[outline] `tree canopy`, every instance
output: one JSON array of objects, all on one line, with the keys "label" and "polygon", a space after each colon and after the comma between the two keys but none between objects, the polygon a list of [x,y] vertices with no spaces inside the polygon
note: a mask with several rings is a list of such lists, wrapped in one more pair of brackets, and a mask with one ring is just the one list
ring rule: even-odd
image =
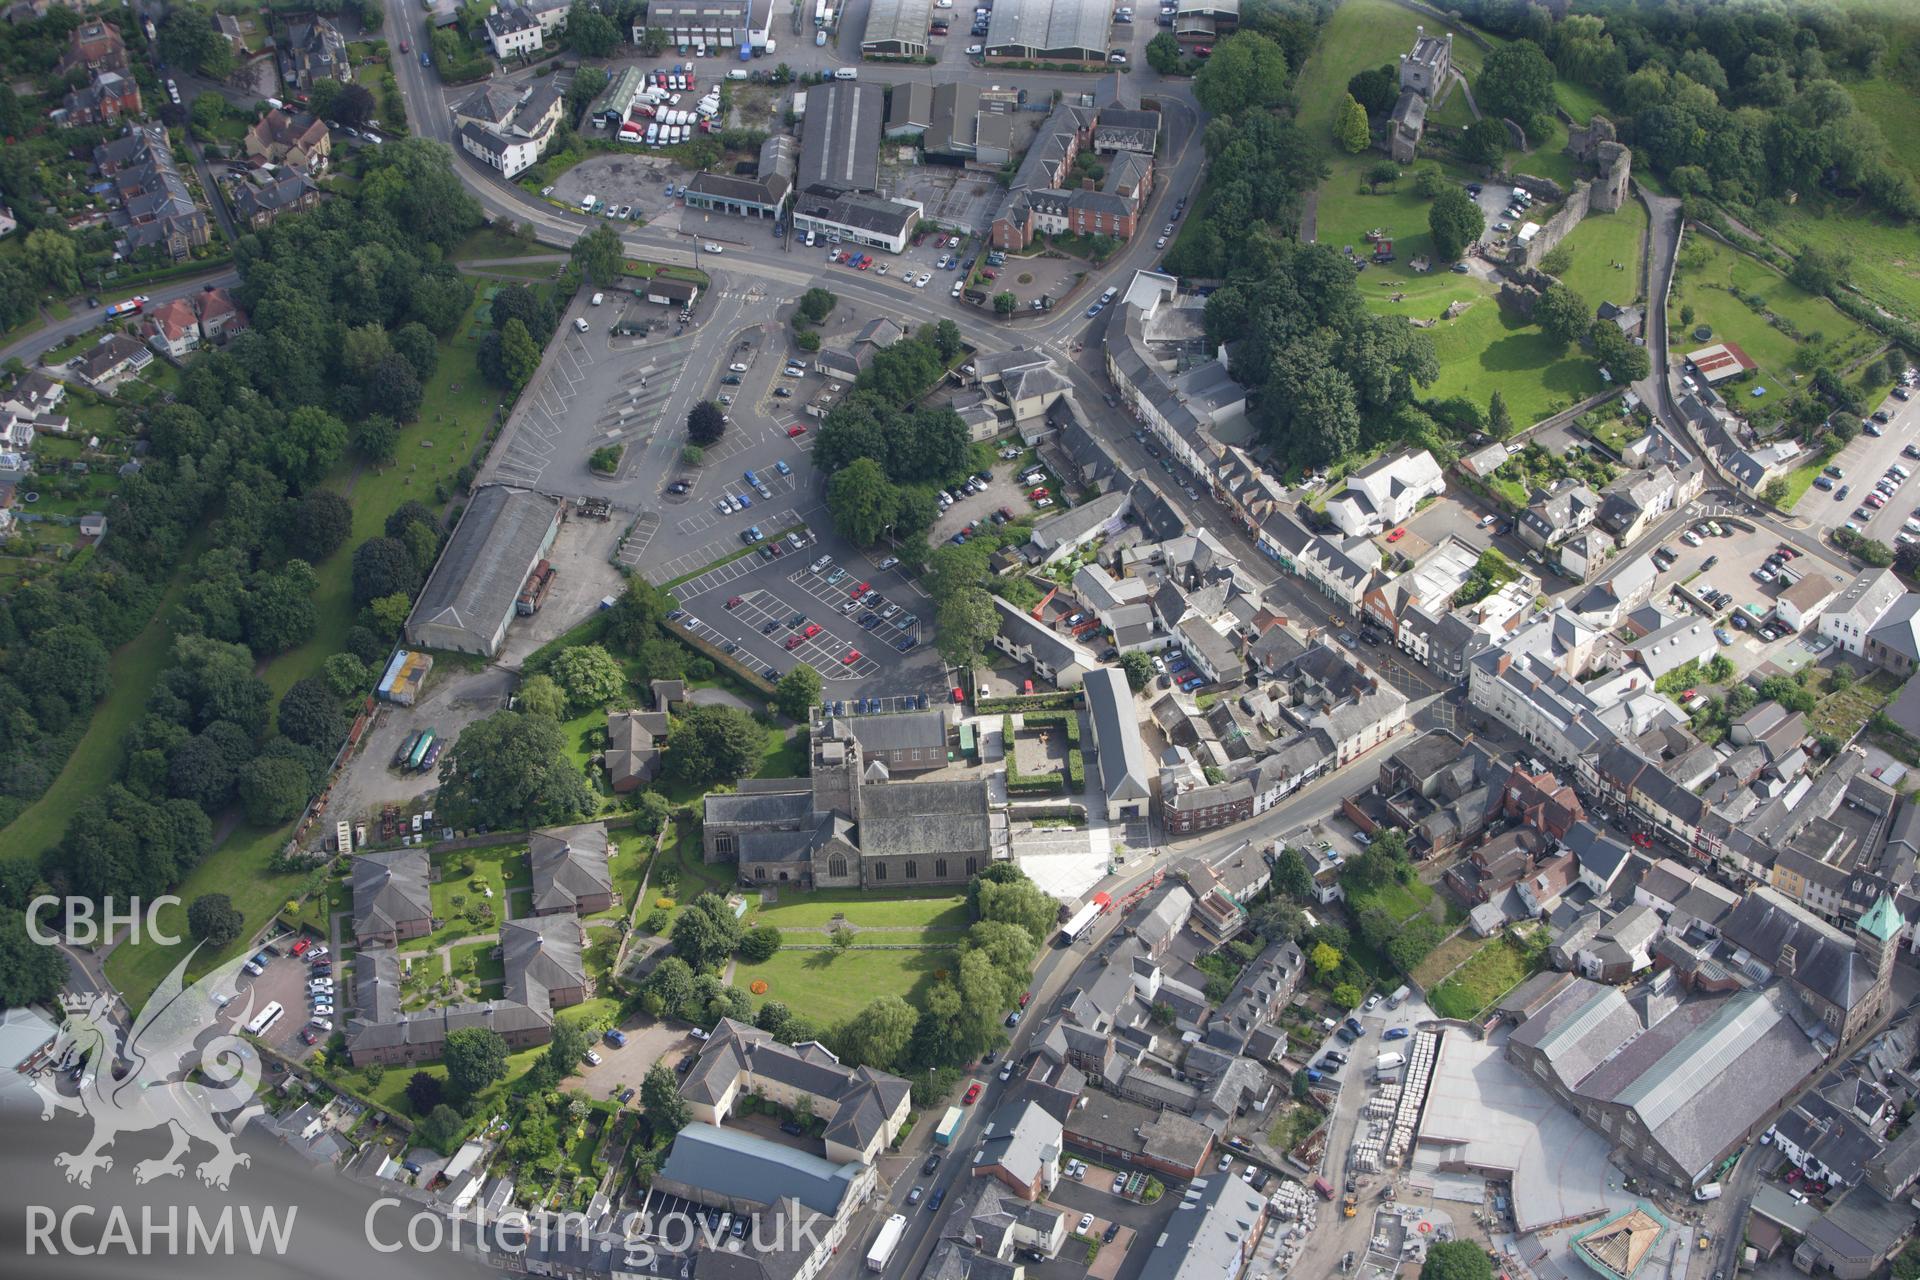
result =
[{"label": "tree canopy", "polygon": [[1202,106],[1215,116],[1229,116],[1251,108],[1263,108],[1279,103],[1286,97],[1292,74],[1285,51],[1266,36],[1252,30],[1236,31],[1215,43],[1212,55],[1202,62],[1194,81],[1193,93]]},{"label": "tree canopy", "polygon": [[568,752],[565,737],[558,725],[546,717],[505,709],[468,725],[442,757],[440,804],[459,826],[485,825],[502,829],[526,829],[572,821],[596,805],[586,781]]}]

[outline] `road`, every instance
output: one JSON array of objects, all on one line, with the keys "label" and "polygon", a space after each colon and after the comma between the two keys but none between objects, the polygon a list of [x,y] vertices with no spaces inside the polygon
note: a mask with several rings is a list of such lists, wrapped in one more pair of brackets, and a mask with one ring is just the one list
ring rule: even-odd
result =
[{"label": "road", "polygon": [[[540,242],[567,247],[602,221],[555,208],[483,166],[455,145],[446,92],[434,70],[396,52],[392,66],[414,135],[443,143],[455,152],[454,169],[489,218],[532,224]],[[1141,216],[1142,227],[1163,221],[1174,200],[1198,187],[1205,155],[1199,143],[1201,114],[1186,81],[1164,79],[1138,61],[1122,85],[1127,99],[1158,98],[1169,133],[1149,211]],[[749,275],[810,286],[817,272],[776,271],[777,260],[791,261],[763,223],[718,217],[694,232],[656,224],[622,233],[628,253],[645,259],[660,249],[692,249],[695,236],[728,240],[722,230],[732,224],[752,241],[727,240],[730,253],[738,243],[754,260]],[[809,44],[781,58],[799,71],[828,66],[858,66],[856,39],[865,15],[846,14],[840,44],[817,50]],[[983,326],[1029,344],[1065,337],[1083,319],[1079,310],[1057,311]],[[1026,88],[1031,95],[1087,92],[1096,85],[1093,77],[993,69],[994,82]],[[868,72],[894,83],[946,83],[970,67],[952,55],[937,65],[868,65]],[[1158,259],[1151,235],[1138,235],[1094,274],[1120,280]],[[421,12],[406,0],[386,0],[388,33],[396,41],[403,32],[417,39]],[[930,319],[986,315],[977,308],[942,299],[924,308]],[[1148,25],[1127,38],[1143,44],[1155,29]],[[720,58],[704,63],[708,75],[729,65]],[[987,344],[994,349],[1013,345],[1014,339],[1003,337]]]},{"label": "road", "polygon": [[[887,1272],[891,1277],[920,1275],[939,1238],[938,1222],[957,1208],[955,1184],[970,1177],[968,1156],[984,1120],[1009,1090],[997,1077],[997,1065],[975,1076],[984,1083],[982,1095],[969,1110],[962,1135],[930,1178],[920,1176],[921,1163],[934,1147],[931,1137],[941,1105],[927,1106],[899,1156],[887,1157],[898,1168],[888,1193],[869,1206],[849,1234],[849,1244],[829,1274],[834,1280],[849,1280],[864,1269],[865,1252],[880,1224],[893,1212],[907,1214],[908,1230]],[[1314,781],[1253,822],[1177,843],[1158,846],[1124,875],[1098,886],[1117,900],[1189,857],[1213,858],[1249,842],[1264,844],[1338,807],[1340,800],[1363,790],[1377,778],[1378,753],[1372,753]],[[1013,1034],[1004,1057],[1017,1062],[1026,1057],[1033,1032],[1061,994],[1076,983],[1090,981],[1101,967],[1100,953],[1107,941],[1126,926],[1122,916],[1111,914],[1100,918],[1082,941],[1069,948],[1047,947],[1029,987],[1035,993],[1027,1016]],[[913,1185],[921,1185],[929,1198],[937,1188],[948,1188],[949,1201],[938,1215],[906,1206],[905,1197]],[[1151,1236],[1142,1236],[1122,1275],[1137,1271]],[[1177,1186],[1160,1202],[1169,1212],[1177,1201]]]},{"label": "road", "polygon": [[[0,348],[0,363],[15,357],[30,365],[36,362],[41,353],[59,346],[75,336],[101,325],[103,318],[100,311],[87,308],[83,297],[73,301],[77,308],[68,319],[54,321]],[[102,295],[103,302],[110,302],[135,293],[144,293],[150,300],[150,306],[200,292],[204,286],[229,287],[239,284],[238,273],[232,267],[222,267],[203,274],[188,277],[156,286],[136,286],[125,291]]]}]

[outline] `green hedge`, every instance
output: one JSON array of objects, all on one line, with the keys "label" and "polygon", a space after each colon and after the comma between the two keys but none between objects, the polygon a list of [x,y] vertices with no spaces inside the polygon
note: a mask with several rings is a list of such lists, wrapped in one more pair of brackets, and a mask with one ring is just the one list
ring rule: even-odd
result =
[{"label": "green hedge", "polygon": [[1081,695],[1077,690],[1045,694],[1025,695],[1013,695],[981,699],[976,702],[976,710],[982,713],[1010,711],[1028,713],[1056,710],[1077,709]]},{"label": "green hedge", "polygon": [[[1064,789],[1062,775],[1055,773],[1036,775],[1025,775],[1019,772],[1014,742],[1014,730],[1011,715],[1002,715],[1002,726],[1008,791],[1010,796],[1061,794]],[[1072,766],[1071,755],[1078,755],[1077,751],[1070,753],[1070,770]]]}]

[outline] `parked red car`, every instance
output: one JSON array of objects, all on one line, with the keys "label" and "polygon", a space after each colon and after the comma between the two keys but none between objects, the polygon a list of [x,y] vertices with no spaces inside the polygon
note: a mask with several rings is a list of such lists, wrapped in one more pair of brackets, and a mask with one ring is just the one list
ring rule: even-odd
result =
[{"label": "parked red car", "polygon": [[976,1081],[968,1089],[962,1100],[964,1105],[971,1105],[977,1100],[982,1091],[982,1085]]}]

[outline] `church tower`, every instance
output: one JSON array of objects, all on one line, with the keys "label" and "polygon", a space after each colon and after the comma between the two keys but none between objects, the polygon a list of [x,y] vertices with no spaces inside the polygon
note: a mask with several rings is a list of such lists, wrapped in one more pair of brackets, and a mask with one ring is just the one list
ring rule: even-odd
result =
[{"label": "church tower", "polygon": [[815,732],[811,775],[815,812],[819,814],[833,813],[851,821],[858,821],[858,792],[862,779],[862,757],[858,742],[850,733],[843,736],[835,734],[836,721],[829,717]]},{"label": "church tower", "polygon": [[1874,998],[1869,1002],[1876,1016],[1887,1007],[1894,961],[1905,926],[1904,918],[1889,894],[1883,892],[1877,902],[1859,921],[1855,933],[1855,946],[1874,974]]}]

